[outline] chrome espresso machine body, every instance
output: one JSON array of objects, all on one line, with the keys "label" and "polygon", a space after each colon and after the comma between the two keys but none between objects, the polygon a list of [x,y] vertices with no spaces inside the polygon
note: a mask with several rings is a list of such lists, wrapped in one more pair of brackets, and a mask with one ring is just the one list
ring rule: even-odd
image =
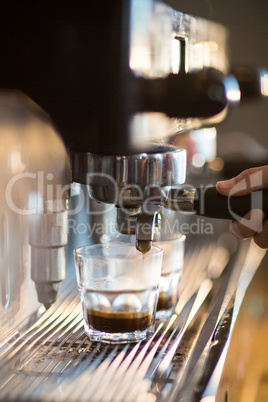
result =
[{"label": "chrome espresso machine body", "polygon": [[[35,3],[28,9],[23,5],[4,4],[0,40],[2,56],[0,86],[0,113],[1,165],[0,246],[1,312],[0,365],[3,375],[0,394],[6,400],[56,400],[65,395],[57,376],[57,353],[67,353],[59,365],[59,372],[70,394],[70,400],[82,400],[67,381],[87,382],[85,367],[99,379],[104,366],[98,365],[107,356],[105,351],[88,344],[82,330],[81,315],[77,298],[72,251],[76,247],[97,241],[106,231],[107,204],[115,210],[115,226],[122,234],[136,234],[138,249],[149,250],[153,239],[154,228],[167,218],[166,208],[190,211],[193,195],[186,185],[186,149],[176,147],[174,139],[183,132],[217,125],[225,118],[230,108],[239,104],[240,100],[265,96],[262,85],[267,76],[264,72],[238,68],[230,73],[227,30],[221,25],[182,13],[154,0],[117,0],[74,5],[55,3],[52,11],[48,5]],[[224,224],[216,223],[217,246],[212,251],[212,237],[208,243],[200,236],[201,248],[190,241],[187,274],[182,281],[181,296],[175,317],[144,352],[146,371],[139,371],[142,381],[152,377],[166,351],[169,357],[152,382],[149,394],[159,398],[177,398],[199,381],[208,384],[204,362],[211,362],[199,354],[196,365],[184,354],[183,369],[170,386],[165,364],[169,367],[184,334],[195,332],[190,345],[193,351],[197,339],[202,343],[202,324],[212,335],[211,317],[217,315],[214,327],[224,321],[232,308],[237,313],[242,300],[234,297],[242,272],[249,283],[264,254],[252,245],[241,250],[229,240]],[[43,347],[48,347],[49,360],[37,371],[41,377],[37,378],[30,360],[39,344],[36,363]],[[176,339],[165,344],[164,349],[149,360],[146,350],[156,350],[171,329]],[[109,356],[115,358],[116,373],[120,372],[120,356],[113,349]],[[222,265],[218,275],[214,271],[218,257]],[[187,386],[186,375],[198,366]],[[220,358],[220,353],[209,370],[211,375]],[[194,322],[196,304],[201,316]],[[182,312],[186,320],[183,324],[178,318]],[[171,220],[178,219],[177,212],[171,213]],[[20,375],[31,385],[28,390]],[[127,372],[134,370],[129,361]],[[184,193],[175,193],[179,185]],[[203,262],[195,263],[198,255]],[[224,337],[223,349],[229,337]],[[32,377],[27,378],[27,366]],[[230,258],[229,266],[226,261],[227,253]],[[221,302],[214,298],[219,293]],[[252,270],[247,271],[253,260]],[[136,400],[135,394],[128,400]]]}]

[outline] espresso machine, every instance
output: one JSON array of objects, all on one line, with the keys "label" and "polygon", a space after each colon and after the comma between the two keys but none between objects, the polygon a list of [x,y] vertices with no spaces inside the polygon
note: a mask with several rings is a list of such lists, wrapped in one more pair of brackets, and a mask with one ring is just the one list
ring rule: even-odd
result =
[{"label": "espresso machine", "polygon": [[[72,251],[75,247],[97,241],[105,229],[104,220],[107,206],[113,206],[115,227],[121,234],[136,235],[136,247],[145,253],[150,249],[155,229],[165,217],[165,208],[176,211],[171,219],[176,219],[178,211],[189,213],[196,209],[196,190],[187,185],[187,149],[176,147],[176,140],[183,133],[204,128],[212,129],[225,119],[230,111],[245,100],[254,100],[267,96],[268,75],[265,71],[246,68],[229,69],[228,33],[222,25],[182,13],[159,1],[151,0],[116,0],[73,5],[59,2],[53,6],[53,12],[47,4],[34,4],[28,10],[25,5],[4,4],[2,13],[5,17],[2,24],[0,38],[2,56],[0,82],[0,123],[1,153],[1,262],[1,356],[15,363],[17,342],[27,345],[27,334],[33,328],[41,328],[43,320],[58,320],[55,309],[74,292]],[[5,379],[1,387],[6,398],[18,398],[22,382],[15,379],[16,373],[5,373]],[[26,390],[20,400],[45,400],[48,381],[43,391],[33,387],[33,394]],[[254,260],[254,273],[265,254],[251,246],[250,261]],[[232,290],[237,286],[239,275],[231,268],[227,277],[232,279]],[[204,264],[208,267],[212,252],[208,245],[203,252]],[[199,285],[193,289],[193,295],[205,284],[201,274]],[[60,338],[49,347],[51,352],[62,343]],[[178,381],[172,392],[174,398],[181,390]],[[240,273],[245,264],[239,253],[238,264]],[[16,387],[14,395],[9,387],[14,379]],[[71,310],[67,313],[71,316],[77,308],[70,302]],[[96,234],[96,223],[102,224],[102,231]],[[79,232],[79,228],[91,227],[90,236],[86,230]],[[207,209],[202,214],[218,218]],[[74,348],[79,340],[71,337],[71,343]],[[212,192],[212,205],[217,194]],[[162,393],[159,381],[158,396]],[[79,330],[75,327],[72,336]]]}]

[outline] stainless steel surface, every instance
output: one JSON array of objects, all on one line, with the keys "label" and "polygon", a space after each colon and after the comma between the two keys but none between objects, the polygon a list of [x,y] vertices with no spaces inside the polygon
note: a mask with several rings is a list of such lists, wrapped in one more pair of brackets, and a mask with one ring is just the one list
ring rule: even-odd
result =
[{"label": "stainless steel surface", "polygon": [[160,225],[161,217],[161,205],[148,204],[143,206],[139,208],[116,208],[116,228],[119,233],[129,235],[136,235],[136,241],[147,241],[152,242],[154,235],[154,231],[156,226]]},{"label": "stainless steel surface", "polygon": [[141,212],[141,207],[135,208],[125,208],[123,209],[118,207],[115,212],[116,218],[115,216],[116,222],[116,228],[120,233],[125,234],[136,234],[136,229],[137,217]]},{"label": "stainless steel surface", "polygon": [[[73,270],[68,272],[68,276],[62,287],[59,300],[46,313],[42,308],[0,342],[0,400],[39,401],[134,401],[141,400],[152,401],[193,400],[193,391],[200,380],[205,369],[211,365],[207,358],[215,337],[228,311],[228,307],[233,301],[235,306],[228,335],[234,324],[244,293],[265,252],[250,243],[243,243],[234,254],[225,246],[229,244],[222,242],[199,243],[194,246],[193,242],[189,245],[180,289],[181,295],[174,315],[165,323],[158,323],[154,336],[146,342],[121,347],[104,345],[89,342],[84,333],[82,315]],[[209,372],[207,384],[213,372]],[[221,352],[214,363],[218,363]],[[225,344],[227,337],[220,340]]]},{"label": "stainless steel surface", "polygon": [[[34,102],[18,91],[9,91],[1,90],[0,97],[0,140],[1,144],[0,159],[1,176],[0,185],[0,219],[1,223],[0,236],[0,277],[1,287],[0,312],[1,316],[0,329],[2,336],[8,335],[10,331],[37,309],[39,305],[34,284],[30,277],[31,268],[42,279],[49,276],[54,277],[53,268],[57,272],[64,272],[64,250],[55,256],[54,245],[63,245],[67,233],[66,218],[61,217],[58,226],[56,217],[64,209],[58,210],[59,205],[65,205],[69,195],[70,175],[70,166],[67,152],[62,140],[54,128],[48,115],[38,106]],[[33,246],[48,246],[47,251],[38,249],[43,254],[42,261],[35,258],[37,249],[33,251],[32,259],[29,241],[30,233]],[[36,219],[43,224],[35,230]],[[60,263],[60,267],[54,264],[55,259]],[[55,290],[52,286],[51,291],[53,297]],[[58,236],[60,230],[63,236]],[[50,212],[51,217],[45,216]],[[46,286],[47,297],[49,292]],[[49,223],[47,219],[54,221]]]},{"label": "stainless steel surface", "polygon": [[35,214],[30,217],[29,239],[29,243],[31,247],[31,279],[35,282],[38,297],[38,301],[49,308],[57,299],[60,284],[65,278],[65,248],[68,238],[68,205],[66,199],[53,199],[46,202],[46,211],[41,214]]},{"label": "stainless steel surface", "polygon": [[[32,268],[31,275],[32,280],[39,282],[55,282],[62,281],[65,277],[65,251],[64,247],[46,248],[31,247],[31,264]],[[53,267],[50,271],[48,267]]]},{"label": "stainless steel surface", "polygon": [[187,212],[194,213],[194,203],[196,190],[195,189],[181,188],[173,188],[169,191],[165,205],[168,208],[175,211]]},{"label": "stainless steel surface", "polygon": [[137,220],[136,233],[136,237],[137,241],[148,241],[152,242],[154,237],[155,222],[157,218],[156,217],[157,215],[160,211],[160,209],[156,207],[154,210],[147,211],[146,213],[142,212],[138,215]]},{"label": "stainless steel surface", "polygon": [[159,191],[159,198],[162,194],[160,190],[170,186],[184,183],[186,172],[186,151],[170,145],[158,145],[153,146],[150,153],[146,152],[139,154],[128,156],[105,155],[105,156],[88,153],[76,153],[72,155],[73,181],[80,182],[89,185],[90,194],[93,199],[107,203],[112,203],[118,205],[125,205],[131,207],[139,205],[150,195],[150,191],[154,189]]},{"label": "stainless steel surface", "polygon": [[[31,217],[32,222],[31,229],[29,235],[29,240],[30,244],[36,247],[59,247],[67,245],[68,223],[68,214],[67,207],[65,204],[63,209],[63,206],[60,211],[52,211],[40,214],[42,216],[34,215]],[[66,201],[63,203],[66,204]]]},{"label": "stainless steel surface", "polygon": [[125,234],[137,234],[137,244],[141,241],[146,240],[148,250],[153,237],[155,215],[157,212],[151,210],[155,206],[163,204],[170,186],[184,183],[186,172],[186,151],[170,145],[158,145],[152,145],[151,153],[144,153],[136,155],[126,156],[102,156],[89,153],[76,153],[72,155],[73,171],[73,180],[83,182],[87,184],[89,188],[89,195],[96,201],[115,204],[118,208],[116,208],[116,223],[118,231]]}]

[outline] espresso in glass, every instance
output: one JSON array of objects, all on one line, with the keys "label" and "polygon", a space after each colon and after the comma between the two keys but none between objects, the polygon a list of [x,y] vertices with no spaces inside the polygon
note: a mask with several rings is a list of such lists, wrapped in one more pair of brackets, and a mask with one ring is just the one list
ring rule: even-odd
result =
[{"label": "espresso in glass", "polygon": [[90,326],[96,330],[101,331],[108,333],[116,333],[120,332],[122,333],[140,331],[144,331],[147,327],[151,325],[152,321],[152,315],[146,315],[141,312],[121,312],[115,313],[111,312],[107,312],[100,310],[87,309],[86,315],[86,320]]},{"label": "espresso in glass", "polygon": [[74,251],[78,287],[83,311],[85,331],[91,341],[110,343],[119,343],[138,342],[153,335],[161,272],[163,252],[160,248],[153,246],[148,253],[144,254],[137,250],[134,244],[114,243],[102,244],[81,247]]},{"label": "espresso in glass", "polygon": [[156,303],[158,299],[158,286],[152,288],[136,291],[134,290],[130,292],[126,291],[119,292],[113,291],[100,291],[84,290],[82,293],[82,301],[85,326],[86,332],[90,334],[90,339],[98,341],[100,337],[110,343],[115,343],[118,336],[124,339],[124,335],[129,342],[139,340],[147,337],[153,330],[153,325],[155,320],[156,308]]}]

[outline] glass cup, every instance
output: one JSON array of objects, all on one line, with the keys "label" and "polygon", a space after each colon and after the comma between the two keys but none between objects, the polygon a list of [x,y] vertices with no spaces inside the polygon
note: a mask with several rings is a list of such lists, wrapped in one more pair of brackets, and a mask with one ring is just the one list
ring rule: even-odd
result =
[{"label": "glass cup", "polygon": [[91,340],[108,343],[121,343],[136,342],[145,339],[153,334],[154,328],[156,308],[158,297],[163,251],[157,247],[153,246],[150,252],[144,255],[137,251],[134,245],[121,243],[113,243],[80,247],[74,251],[77,280],[83,311],[85,330]]},{"label": "glass cup", "polygon": [[[156,232],[153,244],[163,250],[163,257],[160,282],[159,287],[159,297],[156,312],[156,319],[168,319],[173,313],[178,302],[179,294],[179,286],[181,278],[184,261],[184,253],[186,236],[178,233],[174,234],[169,233],[165,233],[162,231]],[[123,235],[117,232],[109,235],[103,235],[100,240],[101,240],[102,244],[111,244],[114,242],[127,243],[131,243],[135,244],[136,240],[136,236]]]},{"label": "glass cup", "polygon": [[161,233],[157,240],[152,243],[163,250],[163,258],[159,290],[159,297],[157,305],[156,319],[167,319],[172,315],[178,302],[179,294],[179,286],[181,278],[184,261],[185,235],[180,235],[174,238],[170,238],[162,233]]}]

